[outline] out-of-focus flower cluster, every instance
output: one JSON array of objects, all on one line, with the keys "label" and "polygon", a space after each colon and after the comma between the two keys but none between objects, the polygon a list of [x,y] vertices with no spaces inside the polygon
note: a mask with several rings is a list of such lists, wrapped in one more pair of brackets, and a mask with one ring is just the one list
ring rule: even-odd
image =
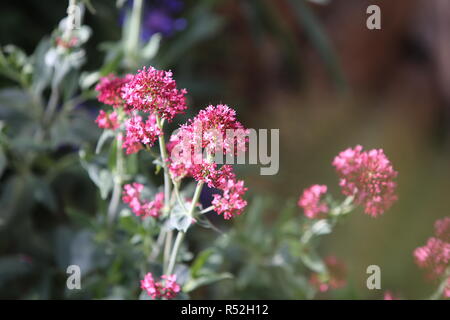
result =
[{"label": "out-of-focus flower cluster", "polygon": [[322,197],[327,191],[327,186],[323,185],[314,185],[306,189],[305,189],[303,193],[300,197],[298,201],[298,206],[303,208],[306,217],[311,219],[316,218],[320,218],[325,216],[329,209],[327,204],[323,201]]},{"label": "out-of-focus flower cluster", "polygon": [[393,168],[390,162],[381,149],[375,149],[367,151],[363,151],[363,147],[359,145],[352,149],[350,148],[342,152],[334,159],[333,164],[340,178],[340,185],[342,189],[342,193],[347,196],[354,196],[356,203],[363,205],[367,214],[376,217],[388,210],[397,199],[397,195],[395,194],[396,184],[393,180],[397,177],[397,173]]},{"label": "out-of-focus flower cluster", "polygon": [[131,209],[137,216],[146,217],[153,217],[155,218],[160,216],[163,207],[164,195],[162,192],[156,194],[153,201],[143,201],[141,198],[141,193],[145,187],[142,184],[136,183],[125,185],[123,192],[122,199],[124,203],[128,204]]},{"label": "out-of-focus flower cluster", "polygon": [[427,277],[431,279],[436,279],[447,278],[443,294],[445,297],[450,298],[450,241],[449,243],[450,236],[450,217],[446,217],[435,222],[435,236],[428,239],[427,244],[414,250],[414,257],[417,265],[427,272]]},{"label": "out-of-focus flower cluster", "polygon": [[[344,195],[354,198],[353,202],[364,207],[364,212],[374,217],[381,215],[392,206],[397,199],[395,178],[397,177],[397,173],[381,149],[374,149],[367,151],[363,151],[363,147],[358,145],[354,148],[349,148],[339,154],[332,163],[336,170],[340,179],[339,184]],[[321,198],[327,193],[327,187],[324,185],[314,185],[304,190],[298,201],[298,206],[303,208],[306,217],[313,219],[325,217],[331,207]]]},{"label": "out-of-focus flower cluster", "polygon": [[141,288],[146,291],[149,296],[153,299],[161,298],[172,299],[176,297],[181,290],[180,285],[176,282],[177,278],[175,274],[169,275],[165,275],[161,276],[161,281],[156,282],[153,277],[152,273],[147,273],[144,278],[141,282]]}]

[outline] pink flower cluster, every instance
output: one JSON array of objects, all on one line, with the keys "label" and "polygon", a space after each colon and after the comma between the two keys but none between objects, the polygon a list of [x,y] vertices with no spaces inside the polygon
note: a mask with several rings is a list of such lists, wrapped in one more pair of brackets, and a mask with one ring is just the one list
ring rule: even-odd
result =
[{"label": "pink flower cluster", "polygon": [[[237,215],[241,214],[247,203],[242,197],[247,189],[243,185],[244,181],[237,181],[231,166],[227,165],[220,166],[211,159],[203,156],[203,148],[212,158],[215,151],[224,152],[234,152],[235,148],[235,135],[232,142],[226,140],[227,130],[242,130],[245,134],[246,130],[236,119],[236,112],[232,109],[225,105],[219,105],[215,106],[209,106],[205,109],[200,111],[198,115],[186,124],[181,126],[179,131],[171,137],[170,142],[167,147],[170,154],[168,166],[172,176],[175,180],[179,180],[185,177],[192,177],[197,181],[206,183],[210,187],[220,189],[223,193],[214,195],[213,204],[217,213],[223,215],[226,220]],[[244,143],[240,148],[246,148]]]},{"label": "pink flower cluster", "polygon": [[230,178],[223,188],[223,195],[214,194],[212,204],[214,206],[214,210],[219,214],[223,214],[225,220],[227,220],[242,213],[247,204],[247,200],[246,202],[242,197],[248,189],[244,187],[244,180],[236,181]]},{"label": "pink flower cluster", "polygon": [[156,218],[159,217],[164,206],[163,202],[164,200],[164,194],[161,192],[156,194],[155,199],[149,202],[146,202],[141,199],[141,193],[144,188],[143,184],[135,183],[124,185],[124,188],[122,198],[123,202],[128,204],[131,209],[137,216],[146,217],[152,217]]},{"label": "pink flower cluster", "polygon": [[151,147],[158,138],[162,133],[156,123],[156,116],[152,114],[148,116],[146,121],[144,122],[141,116],[134,116],[127,120],[126,125],[126,135],[122,147],[126,149],[126,153],[129,154],[135,153],[142,149],[144,145]]},{"label": "pink flower cluster", "polygon": [[[247,140],[244,136],[239,142],[239,132],[242,136],[247,133],[242,124],[236,120],[236,114],[235,110],[225,105],[220,104],[216,106],[209,105],[206,109],[201,110],[195,118],[189,121],[187,125],[182,126],[181,130],[181,134],[184,138],[189,137],[191,143],[198,143],[210,153],[214,154],[217,151],[224,153],[234,153],[235,149],[240,148],[243,152],[245,149]],[[227,131],[236,135],[230,136],[227,140]]]},{"label": "pink flower cluster", "polygon": [[327,190],[327,186],[323,185],[314,185],[306,189],[305,189],[303,193],[300,197],[298,201],[298,206],[303,208],[306,217],[312,219],[316,219],[325,217],[329,209],[327,204],[323,201],[322,197],[326,194]]},{"label": "pink flower cluster", "polygon": [[161,276],[162,281],[156,282],[154,280],[152,273],[147,273],[144,278],[141,282],[141,289],[145,290],[149,296],[153,299],[162,298],[171,299],[175,298],[180,291],[181,290],[180,286],[176,281],[176,274],[170,275],[165,275]]},{"label": "pink flower cluster", "polygon": [[397,173],[393,168],[390,162],[381,149],[375,149],[367,151],[363,151],[363,147],[359,145],[352,149],[350,148],[342,152],[334,159],[333,164],[340,178],[340,184],[343,194],[349,196],[355,196],[355,203],[364,205],[366,213],[374,217],[382,214],[391,207],[397,199],[395,192],[397,184],[393,181],[397,177]]},{"label": "pink flower cluster", "polygon": [[442,276],[446,276],[446,272],[450,272],[450,244],[449,240],[450,236],[450,218],[446,216],[446,218],[436,221],[435,226],[435,237],[429,238],[425,246],[419,247],[414,251],[415,260],[418,266],[426,270],[429,278],[438,278]]},{"label": "pink flower cluster", "polygon": [[346,269],[345,265],[334,256],[329,256],[324,260],[327,270],[326,274],[313,273],[310,278],[310,284],[314,286],[318,290],[321,292],[325,292],[331,289],[338,289],[344,287],[346,284]]},{"label": "pink flower cluster", "polygon": [[116,112],[114,111],[110,113],[108,113],[102,110],[100,110],[98,116],[95,121],[97,124],[99,128],[116,130],[115,129],[119,128],[120,124],[118,120],[118,116]]},{"label": "pink flower cluster", "polygon": [[124,85],[121,96],[126,102],[130,106],[134,109],[150,113],[156,113],[161,117],[171,121],[176,114],[181,113],[187,108],[185,95],[187,94],[186,89],[177,90],[176,82],[172,77],[172,72],[168,71],[158,70],[152,67],[144,67]]},{"label": "pink flower cluster", "polygon": [[132,75],[127,75],[123,78],[118,77],[112,74],[101,78],[99,83],[96,85],[95,90],[99,92],[98,100],[103,103],[115,107],[124,107],[125,103],[121,96],[122,92],[122,89],[127,82],[131,80]]}]

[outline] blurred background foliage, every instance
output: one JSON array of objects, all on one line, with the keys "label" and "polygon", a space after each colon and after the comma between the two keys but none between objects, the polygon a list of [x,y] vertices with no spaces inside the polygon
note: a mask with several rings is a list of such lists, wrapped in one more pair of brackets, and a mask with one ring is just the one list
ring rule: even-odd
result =
[{"label": "blurred background foliage", "polygon": [[[144,44],[156,33],[161,33],[159,53],[154,57],[150,46],[138,55],[125,50],[123,24],[129,2],[118,10],[113,0],[90,0],[95,12],[87,10],[83,23],[91,29],[83,60],[57,84],[61,103],[55,105],[57,115],[48,127],[39,105],[51,101],[53,75],[30,77],[30,65],[38,69],[43,50],[52,44],[50,36],[66,13],[67,1],[7,0],[0,4],[0,44],[9,62],[1,64],[0,91],[0,298],[135,298],[139,296],[137,262],[143,253],[133,249],[131,235],[146,231],[131,217],[120,219],[119,232],[112,236],[104,226],[104,204],[79,159],[78,150],[93,147],[100,133],[93,122],[99,106],[87,80],[111,72],[131,72],[143,64],[173,70],[179,86],[188,88],[190,109],[185,119],[207,104],[227,103],[238,110],[240,121],[249,128],[280,128],[280,172],[274,176],[260,176],[255,166],[241,166],[239,171],[250,191],[248,211],[232,222],[210,217],[226,237],[211,230],[189,234],[189,251],[201,254],[193,264],[215,272],[230,272],[235,278],[193,291],[193,298],[309,298],[304,289],[307,275],[295,251],[296,227],[303,218],[295,203],[302,190],[314,183],[327,184],[334,194],[339,194],[336,176],[331,165],[332,158],[341,150],[360,143],[367,148],[383,148],[399,173],[398,203],[378,220],[356,211],[323,240],[319,250],[323,255],[334,254],[347,263],[348,286],[318,298],[380,299],[385,289],[403,298],[425,298],[431,294],[434,284],[427,281],[413,262],[412,251],[431,235],[434,221],[450,214],[448,195],[450,190],[450,3],[446,0],[344,0],[317,1],[295,0],[253,0],[146,1],[141,38]],[[66,290],[66,266],[73,263],[83,266],[83,290],[76,292]],[[366,30],[366,7],[377,3],[382,9],[382,31]],[[366,267],[372,264],[380,265],[382,272],[382,291],[366,289]],[[149,174],[154,169],[148,160]]]}]

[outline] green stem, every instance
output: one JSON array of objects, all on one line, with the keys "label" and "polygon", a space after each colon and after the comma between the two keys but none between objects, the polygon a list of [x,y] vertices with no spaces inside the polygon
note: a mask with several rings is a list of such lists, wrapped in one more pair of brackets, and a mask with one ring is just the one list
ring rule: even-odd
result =
[{"label": "green stem", "polygon": [[446,275],[441,279],[443,279],[441,283],[439,285],[437,289],[432,295],[430,298],[430,300],[437,300],[441,298],[442,298],[444,291],[447,285],[448,279],[448,278],[450,275],[450,266],[446,271],[444,275]]},{"label": "green stem", "polygon": [[[165,273],[167,275],[169,275],[173,273],[174,268],[179,249],[184,238],[185,234],[185,232],[181,231],[179,231],[177,235],[170,259],[168,267]],[[197,185],[194,193],[190,209],[188,213],[189,217],[192,218],[195,207],[200,197],[203,186],[203,182],[201,180]]]},{"label": "green stem", "polygon": [[52,86],[51,88],[51,92],[50,96],[45,112],[43,122],[44,122],[44,126],[47,125],[49,126],[55,112],[59,98],[59,91],[57,86]]},{"label": "green stem", "polygon": [[[165,215],[170,215],[170,207],[171,181],[167,165],[168,156],[164,136],[160,135],[158,138],[162,162],[162,166],[164,171],[164,209]],[[170,257],[170,248],[172,247],[173,235],[173,230],[168,231],[165,239],[165,243],[163,261],[163,265],[165,269],[168,264]],[[158,128],[163,132],[164,123],[164,119],[162,119],[156,114],[156,120]]]},{"label": "green stem", "polygon": [[122,144],[120,139],[115,139],[116,143],[116,171],[114,177],[114,183],[112,196],[108,208],[108,222],[110,226],[114,223],[117,217],[117,210],[119,205],[120,199],[120,194],[122,186],[123,166],[123,161]]},{"label": "green stem", "polygon": [[[167,161],[168,157],[164,136],[162,135],[161,134],[158,138],[162,162],[162,166],[164,170],[164,196],[165,210],[169,210],[170,201],[171,185],[171,181],[167,166]],[[157,114],[156,117],[156,121],[158,126],[161,131],[162,132],[163,132],[164,120],[161,120]]]},{"label": "green stem", "polygon": [[160,252],[161,248],[166,236],[166,230],[162,229],[161,230],[161,231],[157,238],[156,243],[152,249],[150,256],[149,261],[154,261],[158,256]]},{"label": "green stem", "polygon": [[174,189],[176,197],[180,205],[185,212],[188,212],[187,208],[185,206],[183,199],[181,197],[179,190],[179,183],[172,181],[172,182],[174,185]]},{"label": "green stem", "polygon": [[163,258],[163,270],[167,270],[169,264],[172,244],[173,242],[173,230],[167,230],[166,232],[166,236],[165,240]]}]

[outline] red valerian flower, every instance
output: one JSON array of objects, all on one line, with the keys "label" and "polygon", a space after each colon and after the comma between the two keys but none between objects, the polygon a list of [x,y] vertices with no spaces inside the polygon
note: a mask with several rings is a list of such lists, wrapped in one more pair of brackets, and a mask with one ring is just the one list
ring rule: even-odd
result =
[{"label": "red valerian flower", "polygon": [[110,105],[114,107],[125,107],[125,103],[123,98],[121,97],[122,93],[122,89],[127,82],[131,80],[132,76],[129,74],[122,78],[116,76],[112,74],[101,78],[98,84],[96,85],[95,90],[99,92],[98,99],[101,102],[105,104]]},{"label": "red valerian flower", "polygon": [[414,254],[415,260],[418,266],[427,270],[429,277],[434,278],[439,276],[445,273],[446,269],[449,265],[450,257],[450,243],[449,243],[437,238],[433,237],[428,239],[426,245],[415,249]]},{"label": "red valerian flower", "polygon": [[95,121],[97,124],[99,128],[116,130],[115,129],[119,128],[120,124],[118,120],[118,115],[115,111],[110,113],[106,113],[105,111],[101,110],[100,110],[98,116]]},{"label": "red valerian flower", "polygon": [[223,218],[227,220],[241,214],[248,203],[242,197],[248,189],[244,187],[244,181],[235,181],[234,179],[230,179],[223,187],[223,194],[214,194],[212,204],[214,206],[214,210],[219,214],[223,214]]},{"label": "red valerian flower", "polygon": [[436,221],[435,224],[435,233],[436,237],[444,241],[449,242],[450,242],[450,217],[446,217],[444,218]]},{"label": "red valerian flower", "polygon": [[161,277],[164,281],[163,291],[163,295],[168,299],[172,299],[175,298],[180,291],[181,290],[180,286],[176,281],[177,278],[175,274],[171,274],[173,275],[164,275]]},{"label": "red valerian flower", "polygon": [[343,194],[349,196],[354,196],[356,204],[362,204],[365,208],[365,213],[370,215],[376,217],[382,214],[391,207],[393,203],[397,200],[397,196],[395,192],[397,184],[394,181],[398,174],[393,168],[390,162],[381,149],[375,149],[368,151],[362,151],[363,147],[359,145],[352,149],[350,148],[342,152],[334,159],[333,164],[340,178],[340,184]]},{"label": "red valerian flower", "polygon": [[142,184],[136,183],[125,185],[123,192],[122,199],[124,203],[128,204],[133,213],[134,213],[138,216],[145,217],[152,217],[156,218],[160,216],[164,205],[164,193],[162,192],[156,194],[153,201],[146,202],[141,199],[141,193],[145,187]]},{"label": "red valerian flower", "polygon": [[431,279],[438,279],[446,281],[446,285],[444,288],[443,294],[446,298],[450,297],[450,278],[448,274],[450,271],[450,226],[449,224],[450,218],[446,217],[435,222],[435,237],[431,237],[424,246],[416,248],[413,253],[416,264],[427,272],[427,277]]},{"label": "red valerian flower", "polygon": [[[168,150],[170,154],[169,167],[173,177],[178,180],[186,176],[192,176],[198,181],[204,181],[211,187],[220,187],[219,185],[230,179],[234,178],[231,167],[227,165],[220,167],[214,162],[216,153],[220,153],[222,156],[227,153],[235,153],[235,151],[245,151],[247,138],[245,135],[247,131],[236,119],[236,111],[225,105],[221,105],[213,106],[211,105],[200,111],[197,116],[190,120],[185,124],[181,126],[177,133],[171,136],[168,146]],[[211,159],[209,159],[203,156],[204,149]]]},{"label": "red valerian flower", "polygon": [[152,113],[145,122],[143,120],[141,116],[135,116],[127,120],[125,127],[126,127],[126,135],[122,147],[126,149],[126,153],[129,154],[135,153],[142,149],[144,145],[151,147],[162,133],[156,123],[156,118]]},{"label": "red valerian flower", "polygon": [[327,204],[323,201],[322,197],[327,191],[327,186],[323,185],[314,185],[306,189],[305,189],[303,193],[300,197],[298,201],[298,206],[303,208],[306,217],[312,219],[323,218],[329,210]]},{"label": "red valerian flower", "polygon": [[153,299],[161,298],[172,299],[176,297],[181,290],[180,285],[176,281],[176,274],[168,275],[164,275],[160,278],[163,280],[156,283],[153,277],[152,273],[147,273],[141,281],[141,289],[145,290],[149,296]]}]

